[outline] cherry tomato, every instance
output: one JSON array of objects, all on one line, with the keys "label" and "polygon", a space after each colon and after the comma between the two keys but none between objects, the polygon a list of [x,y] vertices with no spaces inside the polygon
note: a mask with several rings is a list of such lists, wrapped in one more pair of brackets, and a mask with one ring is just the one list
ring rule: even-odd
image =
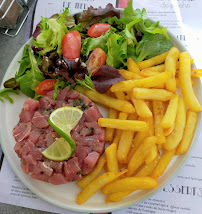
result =
[{"label": "cherry tomato", "polygon": [[89,28],[89,29],[87,33],[88,33],[89,36],[95,38],[99,37],[103,34],[104,34],[110,29],[110,25],[106,23],[98,23],[93,25]]},{"label": "cherry tomato", "polygon": [[87,62],[87,70],[92,73],[92,76],[94,76],[101,66],[105,65],[106,59],[106,54],[101,48],[98,48],[94,49],[92,53],[90,55]]},{"label": "cherry tomato", "polygon": [[37,86],[36,91],[36,93],[40,95],[46,95],[47,93],[48,92],[54,89],[54,87],[57,81],[56,79],[47,79],[43,81]]},{"label": "cherry tomato", "polygon": [[81,45],[81,36],[79,32],[75,30],[75,31],[70,32],[65,35],[63,39],[62,46],[62,52],[63,56],[70,60],[74,60],[79,57],[80,57]]}]

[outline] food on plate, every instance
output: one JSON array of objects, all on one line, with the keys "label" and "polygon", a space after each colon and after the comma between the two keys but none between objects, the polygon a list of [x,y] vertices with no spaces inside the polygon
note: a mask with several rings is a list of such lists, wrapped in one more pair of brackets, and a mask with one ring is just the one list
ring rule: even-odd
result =
[{"label": "food on plate", "polygon": [[[172,158],[187,151],[191,143],[197,122],[197,112],[201,112],[201,107],[194,93],[192,86],[192,77],[201,77],[201,69],[192,69],[193,60],[187,52],[180,53],[169,39],[166,28],[160,27],[158,22],[152,23],[147,19],[145,10],[133,9],[131,0],[124,10],[124,17],[120,17],[120,11],[115,9],[110,3],[104,8],[96,9],[92,7],[73,17],[67,9],[49,18],[42,18],[34,33],[31,51],[29,46],[25,45],[19,69],[14,77],[4,83],[7,88],[0,91],[0,99],[5,98],[12,102],[9,93],[17,93],[18,89],[30,98],[25,101],[20,117],[20,121],[13,130],[13,134],[17,143],[14,148],[21,161],[21,167],[26,174],[30,173],[33,178],[55,184],[62,184],[72,181],[77,181],[78,186],[82,188],[75,201],[79,204],[83,204],[100,189],[106,195],[106,202],[116,202],[137,190],[154,188],[158,187],[158,178],[162,176]],[[103,118],[93,101],[109,111],[108,118]],[[107,145],[104,153],[105,141],[112,145]]]},{"label": "food on plate", "polygon": [[197,112],[201,111],[201,107],[194,93],[191,82],[191,73],[190,58],[189,54],[186,52],[182,52],[184,53],[180,53],[179,58],[179,72],[178,77],[179,75],[180,86],[183,97],[184,100],[187,106],[192,110]]},{"label": "food on plate", "polygon": [[[105,130],[98,126],[98,119],[102,116],[93,102],[83,95],[73,90],[70,90],[68,85],[64,90],[58,90],[57,100],[53,100],[54,90],[49,91],[46,96],[39,99],[39,101],[28,98],[25,102],[21,113],[20,114],[20,120],[13,130],[13,135],[16,141],[16,144],[14,148],[21,161],[22,170],[27,174],[31,173],[32,178],[51,183],[57,185],[80,179],[85,175],[91,172],[95,166],[100,156],[104,152]],[[61,138],[60,134],[53,129],[48,122],[49,115],[56,109],[58,109],[65,106],[77,107],[83,111],[82,117],[71,131],[71,136],[76,145],[76,152],[70,157],[62,161],[56,161],[50,160],[43,155],[43,153],[49,146],[53,145],[56,140]]]},{"label": "food on plate", "polygon": [[121,171],[123,172],[108,172],[103,174],[96,178],[91,182],[78,194],[77,198],[77,202],[78,204],[82,204],[86,201],[94,194],[100,189],[104,186],[116,179],[128,171],[126,170]]}]

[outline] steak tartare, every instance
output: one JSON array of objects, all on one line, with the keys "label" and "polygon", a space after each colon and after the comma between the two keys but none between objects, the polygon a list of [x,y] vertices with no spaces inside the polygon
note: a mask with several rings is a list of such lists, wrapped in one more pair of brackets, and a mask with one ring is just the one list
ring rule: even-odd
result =
[{"label": "steak tartare", "polygon": [[[20,120],[13,130],[13,135],[16,141],[14,149],[21,161],[21,167],[24,173],[29,174],[30,172],[32,178],[51,183],[52,184],[57,185],[81,179],[85,175],[91,172],[95,166],[100,156],[104,152],[105,134],[105,129],[98,126],[97,120],[102,116],[94,103],[90,99],[74,90],[70,90],[69,86],[62,90],[58,90],[58,95],[56,100],[53,99],[54,91],[48,92],[46,96],[42,97],[39,101],[28,98],[24,103],[22,111],[19,116]],[[48,120],[50,113],[56,109],[64,106],[70,106],[77,107],[84,111],[82,117],[76,126],[71,132],[71,136],[76,144],[76,150],[73,156],[67,160],[58,162],[47,159],[41,153],[55,141],[55,139],[61,136],[49,125]]]}]

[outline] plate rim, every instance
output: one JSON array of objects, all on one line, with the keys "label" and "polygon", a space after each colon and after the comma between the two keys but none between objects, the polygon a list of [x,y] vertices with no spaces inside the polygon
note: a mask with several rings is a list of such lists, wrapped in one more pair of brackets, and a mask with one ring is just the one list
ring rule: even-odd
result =
[{"label": "plate rim", "polygon": [[[200,133],[199,129],[196,129],[196,130],[193,137],[191,145],[189,148],[188,152],[187,152],[183,161],[181,164],[167,180],[156,189],[155,189],[145,197],[124,205],[116,206],[113,208],[94,209],[82,210],[83,206],[81,205],[80,204],[80,208],[76,208],[59,204],[53,200],[52,200],[36,191],[34,187],[21,177],[20,174],[24,172],[17,170],[12,163],[12,162],[7,153],[5,153],[6,149],[3,147],[5,146],[0,135],[0,142],[2,150],[11,168],[18,177],[23,184],[30,190],[42,199],[54,205],[62,208],[68,210],[85,213],[96,213],[107,212],[111,212],[124,209],[133,206],[142,202],[150,198],[159,192],[175,178],[182,168],[183,168],[190,157],[192,152],[198,141],[200,134]],[[23,50],[25,45],[29,43],[30,43],[33,38],[32,36],[19,50],[14,57],[8,67],[3,77],[0,89],[2,89],[3,85],[4,80],[5,82],[5,77],[8,72],[12,67],[16,60],[14,60],[19,53]],[[170,37],[175,38],[176,41],[181,48],[185,51],[187,51],[186,47],[178,40],[174,37],[176,37],[169,29],[167,32],[169,36]],[[199,114],[198,119],[198,123],[197,127],[201,127],[202,125],[202,114],[200,111]],[[198,79],[199,91],[202,92],[202,85],[199,77]],[[202,100],[202,93],[199,93],[199,99]],[[123,11],[123,9],[117,8],[115,8],[121,11]],[[149,20],[153,21],[152,19],[148,18]],[[75,13],[71,15],[74,15],[78,13]],[[194,65],[195,68],[195,62],[193,65]]]}]

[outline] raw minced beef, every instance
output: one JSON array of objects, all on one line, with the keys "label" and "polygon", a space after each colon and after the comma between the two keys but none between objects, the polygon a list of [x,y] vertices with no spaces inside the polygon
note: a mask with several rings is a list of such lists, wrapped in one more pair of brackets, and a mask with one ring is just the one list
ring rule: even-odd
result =
[{"label": "raw minced beef", "polygon": [[[51,183],[57,185],[81,179],[85,175],[91,172],[95,166],[100,156],[104,151],[105,133],[105,129],[98,126],[97,120],[102,116],[94,103],[85,96],[67,87],[62,90],[58,90],[58,95],[56,100],[53,100],[54,91],[47,92],[47,95],[43,97],[38,101],[28,98],[24,103],[23,108],[20,114],[20,120],[13,130],[13,135],[16,141],[14,149],[21,161],[21,165],[23,172],[27,174],[31,173],[32,178]],[[71,132],[71,136],[76,144],[76,150],[73,156],[67,160],[58,162],[47,159],[41,153],[56,140],[54,139],[61,136],[49,125],[48,120],[50,113],[56,109],[63,106],[71,106],[81,108],[84,112],[82,117],[76,126]]]}]

